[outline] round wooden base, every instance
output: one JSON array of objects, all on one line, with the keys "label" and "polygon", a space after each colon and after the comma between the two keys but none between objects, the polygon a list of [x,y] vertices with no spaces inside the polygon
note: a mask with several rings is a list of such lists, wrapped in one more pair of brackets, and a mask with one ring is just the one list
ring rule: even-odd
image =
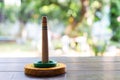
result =
[{"label": "round wooden base", "polygon": [[26,75],[38,77],[49,77],[56,76],[62,74],[66,73],[65,72],[66,65],[62,63],[56,63],[58,64],[54,67],[48,68],[38,68],[34,67],[34,64],[29,64],[25,65],[24,70],[26,71],[24,71]]}]

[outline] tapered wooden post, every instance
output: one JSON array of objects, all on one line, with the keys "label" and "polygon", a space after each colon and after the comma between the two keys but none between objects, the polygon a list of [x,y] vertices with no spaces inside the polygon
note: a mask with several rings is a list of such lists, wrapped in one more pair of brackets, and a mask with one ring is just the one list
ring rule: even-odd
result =
[{"label": "tapered wooden post", "polygon": [[66,65],[62,63],[58,63],[55,61],[49,60],[48,45],[48,41],[47,26],[47,17],[45,16],[43,17],[42,18],[42,61],[34,62],[36,63],[32,64],[34,63],[25,65],[24,70],[25,74],[29,76],[44,77],[50,77],[60,75],[65,73],[66,72],[65,67],[66,69]]},{"label": "tapered wooden post", "polygon": [[49,56],[48,47],[48,39],[47,26],[47,18],[48,17],[44,16],[42,18],[42,61],[43,63],[47,63],[49,61],[48,56]]}]

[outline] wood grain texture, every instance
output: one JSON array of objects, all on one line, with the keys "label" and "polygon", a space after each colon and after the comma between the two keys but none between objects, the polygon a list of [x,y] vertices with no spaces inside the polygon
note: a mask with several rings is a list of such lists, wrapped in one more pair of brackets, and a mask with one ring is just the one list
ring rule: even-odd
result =
[{"label": "wood grain texture", "polygon": [[49,61],[49,57],[48,44],[48,37],[47,24],[47,18],[48,17],[44,16],[42,18],[42,61],[43,63],[47,63]]},{"label": "wood grain texture", "polygon": [[34,77],[29,77],[24,74],[24,67],[25,65],[39,60],[39,58],[0,58],[0,79],[3,80],[120,80],[120,57],[52,57],[49,59],[54,60],[55,60],[59,62],[65,63],[67,67],[65,68],[67,69],[66,74],[60,75],[61,76],[51,77],[42,78]]}]

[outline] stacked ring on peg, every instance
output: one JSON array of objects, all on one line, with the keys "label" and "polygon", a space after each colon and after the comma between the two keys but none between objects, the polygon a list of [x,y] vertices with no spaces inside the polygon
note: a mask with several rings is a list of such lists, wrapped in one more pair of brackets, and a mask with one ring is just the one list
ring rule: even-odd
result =
[{"label": "stacked ring on peg", "polygon": [[47,17],[45,16],[43,16],[42,21],[42,61],[38,61],[34,63],[28,64],[25,65],[24,70],[25,74],[30,76],[41,77],[50,77],[60,75],[65,73],[66,72],[65,67],[66,69],[66,65],[63,63],[59,63],[55,61],[51,60],[49,60],[48,46],[48,42],[47,27]]}]

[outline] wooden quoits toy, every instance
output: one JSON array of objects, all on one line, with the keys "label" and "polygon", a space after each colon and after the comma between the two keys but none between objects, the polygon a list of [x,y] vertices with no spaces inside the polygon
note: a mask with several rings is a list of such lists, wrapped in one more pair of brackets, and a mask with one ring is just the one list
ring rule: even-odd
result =
[{"label": "wooden quoits toy", "polygon": [[49,55],[48,46],[48,42],[47,27],[47,17],[45,16],[43,16],[42,21],[42,61],[34,62],[36,63],[27,64],[25,65],[24,70],[25,74],[30,76],[41,77],[49,77],[56,76],[62,74],[66,73],[65,72],[66,65],[62,63],[58,63],[55,61],[49,60]]}]

